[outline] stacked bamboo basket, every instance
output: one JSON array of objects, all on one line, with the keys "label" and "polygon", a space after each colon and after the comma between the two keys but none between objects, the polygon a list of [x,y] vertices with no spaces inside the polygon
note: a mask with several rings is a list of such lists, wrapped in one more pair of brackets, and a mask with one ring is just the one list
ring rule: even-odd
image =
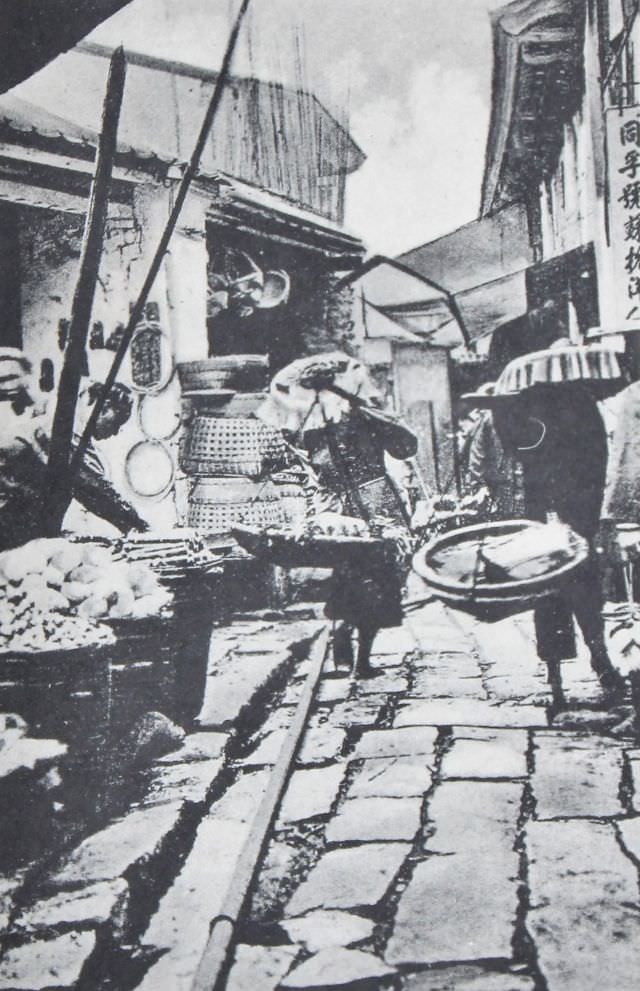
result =
[{"label": "stacked bamboo basket", "polygon": [[[284,463],[285,443],[280,433],[264,425],[254,414],[264,397],[268,378],[268,359],[261,355],[234,355],[181,364],[177,367],[184,399],[191,405],[180,445],[180,466],[191,481],[188,509],[188,525],[208,535],[222,535],[239,525],[263,529],[284,524],[295,515],[294,500],[298,513],[305,500],[288,476],[276,474]],[[282,477],[282,484],[274,484],[270,476]]]}]

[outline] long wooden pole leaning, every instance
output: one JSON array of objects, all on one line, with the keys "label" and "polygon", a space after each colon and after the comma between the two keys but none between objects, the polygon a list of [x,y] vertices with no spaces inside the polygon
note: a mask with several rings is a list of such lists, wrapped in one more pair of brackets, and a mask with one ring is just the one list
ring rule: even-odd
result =
[{"label": "long wooden pole leaning", "polygon": [[85,358],[85,351],[103,247],[105,227],[113,167],[117,148],[117,134],[126,77],[126,62],[124,50],[120,47],[114,51],[111,59],[103,108],[101,130],[81,252],[80,269],[73,299],[67,346],[60,378],[48,460],[48,511],[46,524],[48,533],[53,535],[59,532],[73,492],[73,478],[69,470],[74,425],[78,396]]},{"label": "long wooden pole leaning", "polygon": [[192,156],[184,172],[177,192],[175,201],[139,294],[133,306],[120,344],[107,377],[86,424],[71,462],[70,474],[74,477],[80,466],[100,413],[114,383],[129,346],[137,325],[142,317],[147,300],[163,261],[191,184],[197,173],[200,160],[224,91],[242,22],[251,0],[243,0],[231,32],[223,60]]},{"label": "long wooden pole leaning", "polygon": [[268,784],[239,857],[219,914],[211,921],[209,938],[192,983],[192,991],[216,991],[229,960],[229,953],[234,939],[236,927],[267,842],[271,826],[278,810],[283,793],[289,780],[293,763],[308,725],[309,714],[321,676],[328,646],[328,626],[318,636],[310,648],[311,668],[292,721],[287,731]]}]

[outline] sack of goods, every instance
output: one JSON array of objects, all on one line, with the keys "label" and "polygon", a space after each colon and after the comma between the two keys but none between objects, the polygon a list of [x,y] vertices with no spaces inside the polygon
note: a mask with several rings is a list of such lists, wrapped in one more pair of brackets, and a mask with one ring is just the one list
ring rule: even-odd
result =
[{"label": "sack of goods", "polygon": [[486,541],[480,552],[485,568],[487,578],[491,581],[509,580],[524,581],[540,577],[573,559],[579,539],[569,526],[558,522],[536,526],[532,526],[511,535],[490,539]]}]

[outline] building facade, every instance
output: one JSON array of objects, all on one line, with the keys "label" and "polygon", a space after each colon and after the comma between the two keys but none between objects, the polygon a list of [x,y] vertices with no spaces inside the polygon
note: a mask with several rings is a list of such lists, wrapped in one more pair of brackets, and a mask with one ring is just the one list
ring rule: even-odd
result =
[{"label": "building facade", "polygon": [[[303,354],[343,345],[351,330],[351,311],[333,291],[340,275],[361,261],[363,245],[342,229],[345,178],[364,158],[346,132],[310,94],[259,81],[234,79],[230,86],[147,307],[147,311],[119,377],[135,398],[133,414],[117,436],[98,445],[113,485],[155,526],[172,526],[179,517],[175,481],[181,404],[176,364],[228,353],[263,353],[274,369]],[[21,346],[33,362],[38,397],[52,417],[76,278],[97,139],[96,130],[108,66],[108,52],[89,46],[65,54],[17,90],[0,98],[0,296],[3,306],[0,346]],[[162,232],[216,78],[186,66],[129,55],[119,141],[83,387],[105,379],[121,334]],[[285,290],[278,305],[235,318],[213,303],[215,280],[230,257],[262,273],[276,272]],[[147,455],[157,482],[139,478]],[[314,135],[313,154],[301,156],[307,130]]]}]

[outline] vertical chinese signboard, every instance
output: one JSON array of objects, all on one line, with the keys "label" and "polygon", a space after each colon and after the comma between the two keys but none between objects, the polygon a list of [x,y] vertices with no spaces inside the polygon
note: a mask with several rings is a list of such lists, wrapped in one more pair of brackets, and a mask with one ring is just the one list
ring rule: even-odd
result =
[{"label": "vertical chinese signboard", "polygon": [[620,328],[632,326],[640,327],[640,105],[621,109],[610,109],[607,113],[607,129],[609,180],[609,237],[611,248],[611,274],[610,298],[613,319]]}]

